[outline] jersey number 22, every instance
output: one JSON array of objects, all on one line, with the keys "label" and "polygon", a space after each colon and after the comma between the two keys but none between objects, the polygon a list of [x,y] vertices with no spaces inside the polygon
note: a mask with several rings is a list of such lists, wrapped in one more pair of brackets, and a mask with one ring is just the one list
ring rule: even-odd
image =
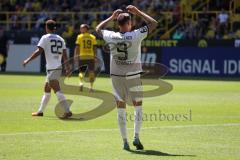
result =
[{"label": "jersey number 22", "polygon": [[50,40],[51,44],[51,52],[54,54],[61,54],[61,52],[59,51],[63,46],[62,41],[53,39]]}]

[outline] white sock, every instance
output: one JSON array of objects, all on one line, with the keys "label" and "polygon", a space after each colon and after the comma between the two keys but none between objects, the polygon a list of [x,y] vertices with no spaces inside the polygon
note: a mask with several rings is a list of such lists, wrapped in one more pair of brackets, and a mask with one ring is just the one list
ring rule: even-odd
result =
[{"label": "white sock", "polygon": [[139,134],[142,122],[142,106],[135,106],[134,117],[135,117],[134,128],[134,136],[135,138],[139,138]]},{"label": "white sock", "polygon": [[42,99],[39,107],[38,112],[43,113],[43,112],[46,107],[46,106],[48,103],[50,99],[51,95],[51,93],[46,93],[46,91],[42,97]]},{"label": "white sock", "polygon": [[124,142],[127,142],[127,135],[126,120],[126,109],[124,108],[120,108],[116,109],[118,110],[118,123],[121,135]]},{"label": "white sock", "polygon": [[63,105],[66,110],[66,112],[70,112],[70,108],[63,93],[61,91],[57,91],[59,92],[56,92],[56,96],[57,96],[59,102]]}]

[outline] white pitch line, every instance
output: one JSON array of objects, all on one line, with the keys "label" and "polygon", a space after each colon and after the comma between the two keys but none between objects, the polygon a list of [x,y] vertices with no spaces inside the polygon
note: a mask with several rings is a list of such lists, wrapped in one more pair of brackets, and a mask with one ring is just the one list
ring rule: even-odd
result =
[{"label": "white pitch line", "polygon": [[[105,128],[100,128],[98,129],[85,129],[81,130],[63,131],[55,131],[37,132],[25,132],[7,133],[0,133],[0,136],[9,136],[26,135],[37,135],[46,134],[63,133],[71,133],[88,132],[108,132],[117,131],[120,129],[116,128],[109,129]],[[169,126],[151,127],[145,127],[141,128],[144,130],[153,129],[166,129],[183,128],[189,128],[196,127],[194,128],[200,127],[198,128],[205,127],[229,127],[240,126],[240,123],[226,123],[224,124],[205,124],[187,125],[177,125]],[[133,128],[128,128],[128,130],[133,130]]]}]

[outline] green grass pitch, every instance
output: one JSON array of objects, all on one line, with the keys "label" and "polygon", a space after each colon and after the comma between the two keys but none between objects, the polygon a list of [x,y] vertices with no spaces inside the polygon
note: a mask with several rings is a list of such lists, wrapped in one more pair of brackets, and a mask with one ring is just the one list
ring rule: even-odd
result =
[{"label": "green grass pitch", "polygon": [[[0,75],[0,160],[95,160],[113,160],[124,159],[129,160],[133,159],[138,160],[155,160],[159,159],[164,160],[200,160],[238,160],[240,155],[240,82],[236,81],[217,81],[195,80],[173,80],[165,79],[174,86],[172,91],[166,95],[144,99],[144,112],[146,115],[159,112],[169,114],[188,114],[191,109],[191,120],[179,121],[148,120],[143,122],[141,134],[141,138],[146,150],[141,152],[135,151],[133,145],[130,146],[133,151],[129,152],[122,150],[122,143],[117,123],[116,109],[101,117],[88,121],[62,121],[55,117],[54,110],[54,106],[58,101],[53,93],[49,104],[46,109],[44,117],[31,117],[31,112],[36,111],[42,96],[45,77],[41,76]],[[65,95],[69,99],[73,99],[74,103],[72,107],[74,113],[84,112],[93,108],[102,101],[96,99],[79,96]],[[110,78],[98,78],[95,84],[95,88],[111,92]],[[132,141],[133,129],[133,122],[128,120],[128,134],[130,142]],[[72,77],[66,81],[70,84],[78,84],[78,77]],[[128,113],[133,113],[133,107],[128,107]],[[147,86],[143,89],[150,89],[154,86]]]}]

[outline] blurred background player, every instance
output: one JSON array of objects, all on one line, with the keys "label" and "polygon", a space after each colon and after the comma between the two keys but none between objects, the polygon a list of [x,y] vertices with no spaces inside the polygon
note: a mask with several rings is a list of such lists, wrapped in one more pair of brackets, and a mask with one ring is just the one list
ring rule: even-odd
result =
[{"label": "blurred background player", "polygon": [[83,80],[85,73],[86,68],[88,69],[90,85],[90,90],[88,91],[92,92],[93,90],[93,85],[95,78],[95,74],[94,70],[95,66],[96,45],[97,44],[95,36],[89,33],[89,26],[86,24],[82,24],[80,27],[80,33],[77,38],[75,44],[76,42],[75,53],[75,58],[76,58],[79,65],[79,81],[80,79],[79,86],[80,86],[79,90],[82,91],[83,89]]},{"label": "blurred background player", "polygon": [[68,58],[67,59],[66,47],[64,39],[55,33],[56,29],[56,22],[52,20],[48,20],[46,23],[46,27],[45,27],[47,34],[43,35],[40,40],[37,46],[38,48],[33,53],[30,57],[25,60],[24,59],[23,65],[24,67],[31,61],[41,54],[45,52],[47,74],[46,81],[44,89],[44,95],[43,95],[39,109],[37,112],[32,113],[32,116],[43,116],[43,112],[46,106],[50,99],[51,95],[51,89],[53,89],[58,99],[66,110],[62,118],[67,118],[72,116],[69,105],[68,104],[64,95],[61,91],[59,83],[59,79],[62,73],[62,62],[61,64],[62,59],[63,59],[65,66],[66,74],[70,73],[69,72],[69,66],[67,62]]},{"label": "blurred background player", "polygon": [[7,59],[6,61],[8,49],[8,39],[5,33],[4,34],[4,30],[1,26],[0,28],[0,62],[1,72],[5,72],[6,71]]},{"label": "blurred background player", "polygon": [[[97,33],[99,33],[107,43],[111,44],[115,44],[117,49],[110,50],[111,54],[110,63],[110,72],[112,81],[113,93],[115,97],[117,105],[118,115],[118,122],[124,146],[123,145],[123,149],[130,150],[127,138],[126,117],[126,102],[129,95],[133,103],[135,109],[134,114],[135,118],[134,125],[134,136],[133,145],[136,146],[136,149],[141,150],[144,148],[139,139],[139,134],[142,122],[142,85],[141,81],[140,76],[142,72],[141,57],[141,44],[142,40],[146,38],[148,34],[152,32],[157,26],[157,21],[140,10],[134,6],[130,5],[126,7],[127,12],[123,12],[123,11],[119,9],[113,12],[113,13],[110,17],[99,24],[96,28]],[[138,29],[132,30],[132,19],[130,13],[136,15],[140,17],[145,21],[146,25]],[[119,32],[110,31],[105,29],[109,22],[116,19],[118,21]]]}]

